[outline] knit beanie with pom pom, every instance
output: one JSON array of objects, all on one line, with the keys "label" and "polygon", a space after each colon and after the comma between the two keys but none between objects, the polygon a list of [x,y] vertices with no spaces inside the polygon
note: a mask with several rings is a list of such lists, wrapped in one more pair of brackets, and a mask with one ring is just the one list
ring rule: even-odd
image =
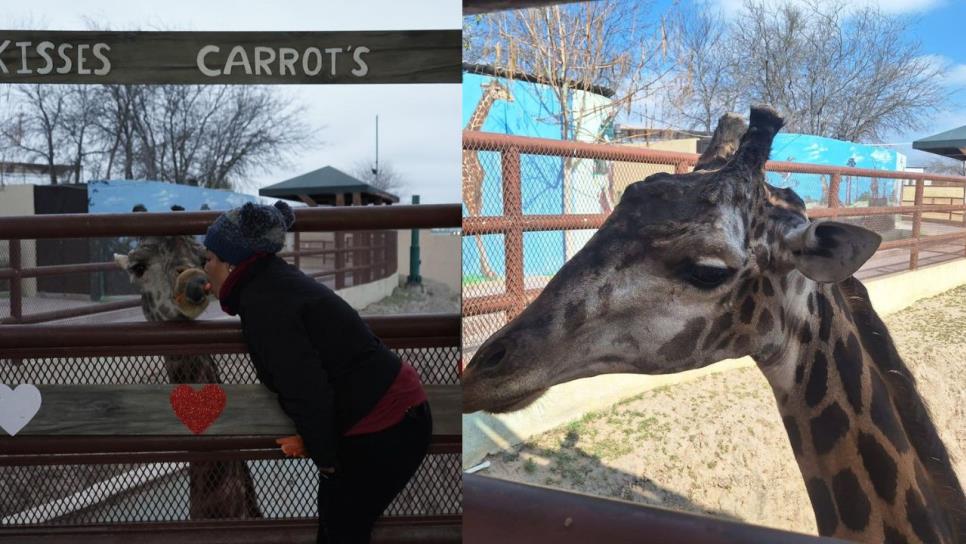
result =
[{"label": "knit beanie with pom pom", "polygon": [[236,265],[259,253],[275,254],[284,247],[285,234],[295,221],[294,213],[288,204],[282,201],[277,201],[274,206],[260,205],[249,203],[224,213],[216,219],[208,229],[204,242],[205,247],[214,253],[223,262]]}]

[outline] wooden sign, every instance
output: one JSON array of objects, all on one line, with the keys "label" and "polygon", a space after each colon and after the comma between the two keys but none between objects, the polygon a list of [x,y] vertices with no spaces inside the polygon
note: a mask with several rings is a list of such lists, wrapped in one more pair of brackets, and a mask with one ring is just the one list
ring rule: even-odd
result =
[{"label": "wooden sign", "polygon": [[[86,436],[107,435],[147,436],[152,435],[260,435],[280,437],[297,434],[293,424],[280,408],[275,395],[259,384],[191,385],[142,384],[119,385],[37,385],[37,411],[19,431],[19,435],[82,435]],[[461,432],[462,397],[459,385],[425,385],[433,416],[433,430],[436,435],[459,436]],[[4,413],[7,403],[0,404],[0,414]],[[0,388],[0,403],[5,395],[4,390]],[[22,384],[15,391],[28,387]],[[43,397],[43,405],[39,401],[41,393]]]},{"label": "wooden sign", "polygon": [[461,83],[462,32],[458,30],[295,32],[128,32],[0,30],[0,83],[181,84],[338,84]]}]

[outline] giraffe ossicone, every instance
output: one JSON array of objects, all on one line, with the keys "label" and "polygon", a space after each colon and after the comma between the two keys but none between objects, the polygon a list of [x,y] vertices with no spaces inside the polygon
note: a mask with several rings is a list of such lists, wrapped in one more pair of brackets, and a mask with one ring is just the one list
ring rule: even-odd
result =
[{"label": "giraffe ossicone", "polygon": [[703,367],[720,360],[751,355],[770,384],[815,513],[820,534],[861,542],[959,542],[966,534],[966,501],[946,450],[908,371],[860,282],[852,276],[876,251],[882,238],[867,229],[840,221],[809,222],[804,203],[792,190],[768,185],[764,170],[774,136],[784,124],[781,117],[770,107],[753,107],[748,128],[737,114],[725,115],[693,172],[673,175],[661,172],[629,186],[605,223],[523,312],[485,341],[463,372],[464,411],[509,412],[528,406],[553,385],[605,373],[667,374]]}]

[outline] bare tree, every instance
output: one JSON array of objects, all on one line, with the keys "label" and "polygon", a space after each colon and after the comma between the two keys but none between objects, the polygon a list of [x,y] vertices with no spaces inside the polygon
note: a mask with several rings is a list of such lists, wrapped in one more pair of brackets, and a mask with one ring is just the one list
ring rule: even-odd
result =
[{"label": "bare tree", "polygon": [[[504,70],[511,78],[519,71],[542,85],[515,86],[516,92],[528,92],[531,100],[539,105],[539,118],[559,128],[561,140],[606,141],[610,126],[619,113],[646,109],[671,72],[667,53],[671,31],[663,19],[653,15],[647,2],[621,2],[614,0],[599,1],[493,13],[466,21],[470,28],[466,53],[468,59]],[[573,173],[585,160],[565,156],[562,166],[564,213],[575,211],[573,196],[578,190],[572,181]],[[611,207],[614,193],[611,187],[594,188],[589,192],[600,192],[591,199]]]},{"label": "bare tree", "polygon": [[[653,93],[670,71],[666,63],[669,31],[663,20],[653,17],[646,2],[623,3],[612,0],[601,0],[577,4],[498,12],[473,19],[471,32],[466,45],[466,57],[474,62],[487,63],[511,73],[519,71],[534,77],[553,90],[548,104],[546,94],[535,90],[534,97],[541,105],[542,112],[559,126],[562,139],[598,140],[601,136],[596,120],[611,119],[622,108],[628,110],[641,99]],[[605,88],[614,92],[606,102],[594,100],[585,91],[600,91]]]},{"label": "bare tree", "polygon": [[690,82],[677,88],[675,92],[686,97],[678,111],[692,127],[708,128],[707,119],[714,119],[729,110],[745,110],[751,102],[767,102],[785,113],[789,130],[850,141],[880,141],[888,132],[921,128],[947,97],[939,81],[943,69],[923,55],[918,44],[910,38],[906,20],[885,14],[873,7],[852,8],[845,2],[831,2],[820,0],[788,1],[776,7],[772,2],[748,0],[738,15],[719,32],[713,30],[721,25],[708,13],[699,14],[685,25],[678,55],[690,61],[682,65],[678,80]]},{"label": "bare tree", "polygon": [[310,145],[317,132],[303,120],[301,107],[283,94],[267,87],[238,86],[140,85],[71,86],[31,85],[20,87],[0,127],[3,143],[15,149],[23,160],[42,160],[51,167],[51,183],[58,183],[56,164],[71,164],[74,181],[81,181],[81,169],[111,177],[117,173],[128,179],[149,179],[181,183],[196,179],[202,187],[240,189],[251,174],[285,163],[292,154]]},{"label": "bare tree", "polygon": [[49,167],[50,183],[56,185],[59,181],[55,166],[59,157],[63,156],[62,150],[67,140],[65,129],[66,110],[68,106],[68,96],[72,91],[70,87],[49,85],[26,85],[17,88],[20,108],[4,128],[4,137],[12,147],[29,160],[41,160]]},{"label": "bare tree", "polygon": [[386,192],[398,195],[406,186],[406,181],[402,175],[397,171],[391,163],[387,161],[379,164],[377,170],[374,164],[366,161],[358,161],[353,168],[353,175],[368,184],[376,188]]}]

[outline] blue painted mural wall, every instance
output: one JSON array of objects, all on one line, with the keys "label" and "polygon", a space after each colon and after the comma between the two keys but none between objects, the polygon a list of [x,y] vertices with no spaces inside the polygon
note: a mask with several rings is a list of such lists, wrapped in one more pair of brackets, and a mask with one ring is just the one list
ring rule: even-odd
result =
[{"label": "blue painted mural wall", "polygon": [[142,204],[150,212],[158,212],[169,211],[172,205],[180,205],[187,211],[199,211],[205,203],[211,210],[226,210],[242,205],[247,202],[261,203],[260,197],[223,190],[209,189],[156,181],[108,180],[98,180],[87,183],[89,213],[130,213],[135,205]]},{"label": "blue painted mural wall", "polygon": [[[560,130],[555,118],[560,109],[551,89],[543,85],[464,72],[462,87],[462,124],[466,126],[483,95],[483,86],[495,79],[506,85],[514,101],[496,100],[480,131],[552,139],[560,139]],[[522,205],[524,214],[563,214],[563,162],[561,158],[527,155],[521,155]],[[564,237],[562,232],[525,233],[524,272],[527,276],[554,274],[564,263]],[[482,215],[499,215],[503,214],[500,153],[486,151],[477,153],[484,170]],[[480,257],[473,236],[463,239],[462,251],[463,273],[465,279],[482,276]],[[490,267],[499,276],[505,276],[503,235],[489,235],[483,237]],[[464,205],[464,214],[468,213]]]},{"label": "blue painted mural wall", "polygon": [[[811,135],[780,133],[775,138],[770,156],[772,160],[833,166],[895,171],[905,170],[906,162],[904,155],[888,148],[842,141]],[[867,206],[873,196],[880,199],[876,205],[898,205],[898,201],[901,182],[897,180],[860,177],[844,177],[839,190],[839,201],[846,206]],[[823,194],[823,184],[827,187],[830,177],[811,174],[791,174],[767,173],[768,181],[776,186],[792,188],[810,206],[819,204]]]}]

